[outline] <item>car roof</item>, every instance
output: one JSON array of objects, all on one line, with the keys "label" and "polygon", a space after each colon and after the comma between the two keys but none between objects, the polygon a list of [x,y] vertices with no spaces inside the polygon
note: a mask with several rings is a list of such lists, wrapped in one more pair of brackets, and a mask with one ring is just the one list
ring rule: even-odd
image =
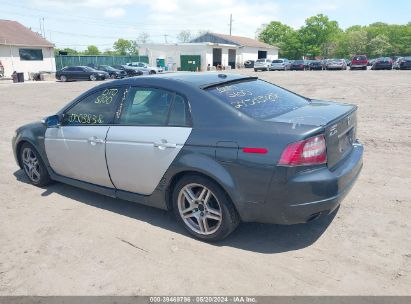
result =
[{"label": "car roof", "polygon": [[207,72],[198,73],[190,72],[178,72],[174,73],[170,73],[158,74],[147,76],[142,76],[127,78],[120,80],[116,80],[109,83],[117,83],[132,84],[136,82],[140,79],[163,79],[182,82],[189,85],[196,87],[203,88],[217,85],[238,80],[257,79],[257,77],[231,73]]}]

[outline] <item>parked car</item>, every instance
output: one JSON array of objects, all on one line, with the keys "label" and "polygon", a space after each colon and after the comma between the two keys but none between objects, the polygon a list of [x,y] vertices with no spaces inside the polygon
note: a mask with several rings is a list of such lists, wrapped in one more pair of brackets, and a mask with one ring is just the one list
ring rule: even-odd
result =
[{"label": "parked car", "polygon": [[150,66],[146,63],[142,62],[133,62],[126,65],[136,68],[141,71],[145,74],[154,74],[161,73],[163,72],[163,68]]},{"label": "parked car", "polygon": [[392,70],[393,64],[392,59],[388,57],[382,57],[375,59],[371,68],[373,70]]},{"label": "parked car", "polygon": [[346,63],[344,59],[332,59],[328,61],[326,65],[326,70],[346,70],[347,68],[347,67]]},{"label": "parked car", "polygon": [[393,65],[393,69],[399,70],[400,68],[400,62],[402,61],[403,57],[398,57],[394,60]]},{"label": "parked car", "polygon": [[135,77],[112,81],[93,88],[76,98],[57,113],[39,122],[28,124],[17,129],[12,141],[13,152],[18,164],[32,184],[43,187],[54,180],[90,190],[106,195],[174,211],[178,221],[194,236],[202,240],[213,241],[223,239],[234,230],[240,221],[285,224],[306,223],[332,213],[339,205],[356,180],[362,168],[363,147],[356,139],[357,109],[355,105],[308,99],[255,77],[232,74],[204,73],[176,73],[167,75]]},{"label": "parked car", "polygon": [[399,65],[399,69],[403,70],[407,70],[411,69],[411,56],[407,57],[405,57],[400,60]]},{"label": "parked car", "polygon": [[368,60],[366,55],[357,55],[352,58],[350,68],[351,70],[358,69],[367,70]]},{"label": "parked car", "polygon": [[300,70],[304,71],[306,69],[305,62],[304,60],[295,60],[291,65],[290,70]]},{"label": "parked car", "polygon": [[130,66],[126,65],[114,65],[113,68],[125,71],[129,77],[144,75],[142,71]]},{"label": "parked car", "polygon": [[318,60],[315,60],[311,62],[309,66],[309,70],[323,70],[323,65],[322,61]]},{"label": "parked car", "polygon": [[259,59],[255,61],[254,66],[254,71],[256,72],[261,70],[262,71],[268,71],[271,65],[271,60],[267,59]]},{"label": "parked car", "polygon": [[101,65],[96,68],[99,70],[107,72],[112,79],[120,79],[126,77],[127,77],[127,75],[126,71],[122,70],[116,69],[108,65]]},{"label": "parked car", "polygon": [[305,69],[308,70],[309,70],[309,67],[311,63],[313,60],[304,60]]},{"label": "parked car", "polygon": [[248,60],[244,62],[244,67],[247,68],[254,68],[254,60]]},{"label": "parked car", "polygon": [[278,60],[273,60],[270,65],[269,70],[283,70],[285,71],[290,69],[291,65],[291,64],[288,59],[276,59]]},{"label": "parked car", "polygon": [[64,67],[62,70],[57,71],[55,77],[59,80],[63,82],[69,81],[72,80],[89,80],[93,81],[98,80],[104,80],[108,78],[109,78],[109,74],[107,72],[96,70],[90,67],[86,66],[72,66],[68,67]]}]

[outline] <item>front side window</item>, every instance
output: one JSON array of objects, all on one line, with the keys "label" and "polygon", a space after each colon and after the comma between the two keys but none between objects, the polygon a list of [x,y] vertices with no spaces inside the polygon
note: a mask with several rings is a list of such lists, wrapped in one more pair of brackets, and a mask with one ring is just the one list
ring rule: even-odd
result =
[{"label": "front side window", "polygon": [[88,125],[97,125],[112,124],[114,116],[116,110],[117,100],[122,94],[122,88],[108,88],[96,92],[86,97],[65,112],[63,118],[63,125],[69,126]]},{"label": "front side window", "polygon": [[19,49],[19,55],[21,60],[30,61],[41,61],[43,60],[43,56],[42,49],[30,49],[23,48]]},{"label": "front side window", "polygon": [[124,125],[151,126],[163,126],[167,125],[176,126],[185,126],[189,124],[188,113],[186,103],[184,98],[173,92],[154,88],[142,88],[132,87],[128,93],[127,100],[123,107],[121,116],[118,123]]}]

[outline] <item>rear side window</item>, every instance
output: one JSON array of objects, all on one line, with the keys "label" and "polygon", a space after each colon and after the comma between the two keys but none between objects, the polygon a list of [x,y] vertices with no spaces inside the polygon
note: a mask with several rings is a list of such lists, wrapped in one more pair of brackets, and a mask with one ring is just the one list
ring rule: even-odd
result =
[{"label": "rear side window", "polygon": [[149,126],[163,126],[167,125],[174,126],[188,126],[190,123],[189,114],[187,104],[185,99],[179,95],[173,92],[154,88],[144,88],[132,87],[128,93],[127,100],[118,123],[124,125]]},{"label": "rear side window", "polygon": [[306,105],[310,102],[306,99],[262,80],[250,80],[231,84],[208,88],[207,91],[225,103],[231,106],[241,112],[251,117],[262,120],[272,118]]}]

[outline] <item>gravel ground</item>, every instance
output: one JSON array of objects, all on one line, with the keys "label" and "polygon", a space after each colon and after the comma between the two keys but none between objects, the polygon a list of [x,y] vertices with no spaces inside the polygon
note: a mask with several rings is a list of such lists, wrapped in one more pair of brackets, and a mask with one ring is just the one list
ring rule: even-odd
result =
[{"label": "gravel ground", "polygon": [[[364,168],[359,179],[337,213],[327,218],[304,225],[288,226],[266,225],[250,223],[241,225],[227,240],[217,244],[208,244],[192,239],[175,221],[172,215],[167,212],[124,201],[113,199],[58,183],[43,189],[29,185],[23,173],[14,162],[10,144],[14,131],[18,126],[54,113],[71,99],[97,83],[93,82],[0,84],[0,250],[0,295],[199,295],[297,295],[411,295],[411,157],[411,72],[405,71],[261,72],[257,76],[309,97],[354,103],[359,106],[359,137],[366,146]],[[254,75],[253,70],[241,72]]]}]

